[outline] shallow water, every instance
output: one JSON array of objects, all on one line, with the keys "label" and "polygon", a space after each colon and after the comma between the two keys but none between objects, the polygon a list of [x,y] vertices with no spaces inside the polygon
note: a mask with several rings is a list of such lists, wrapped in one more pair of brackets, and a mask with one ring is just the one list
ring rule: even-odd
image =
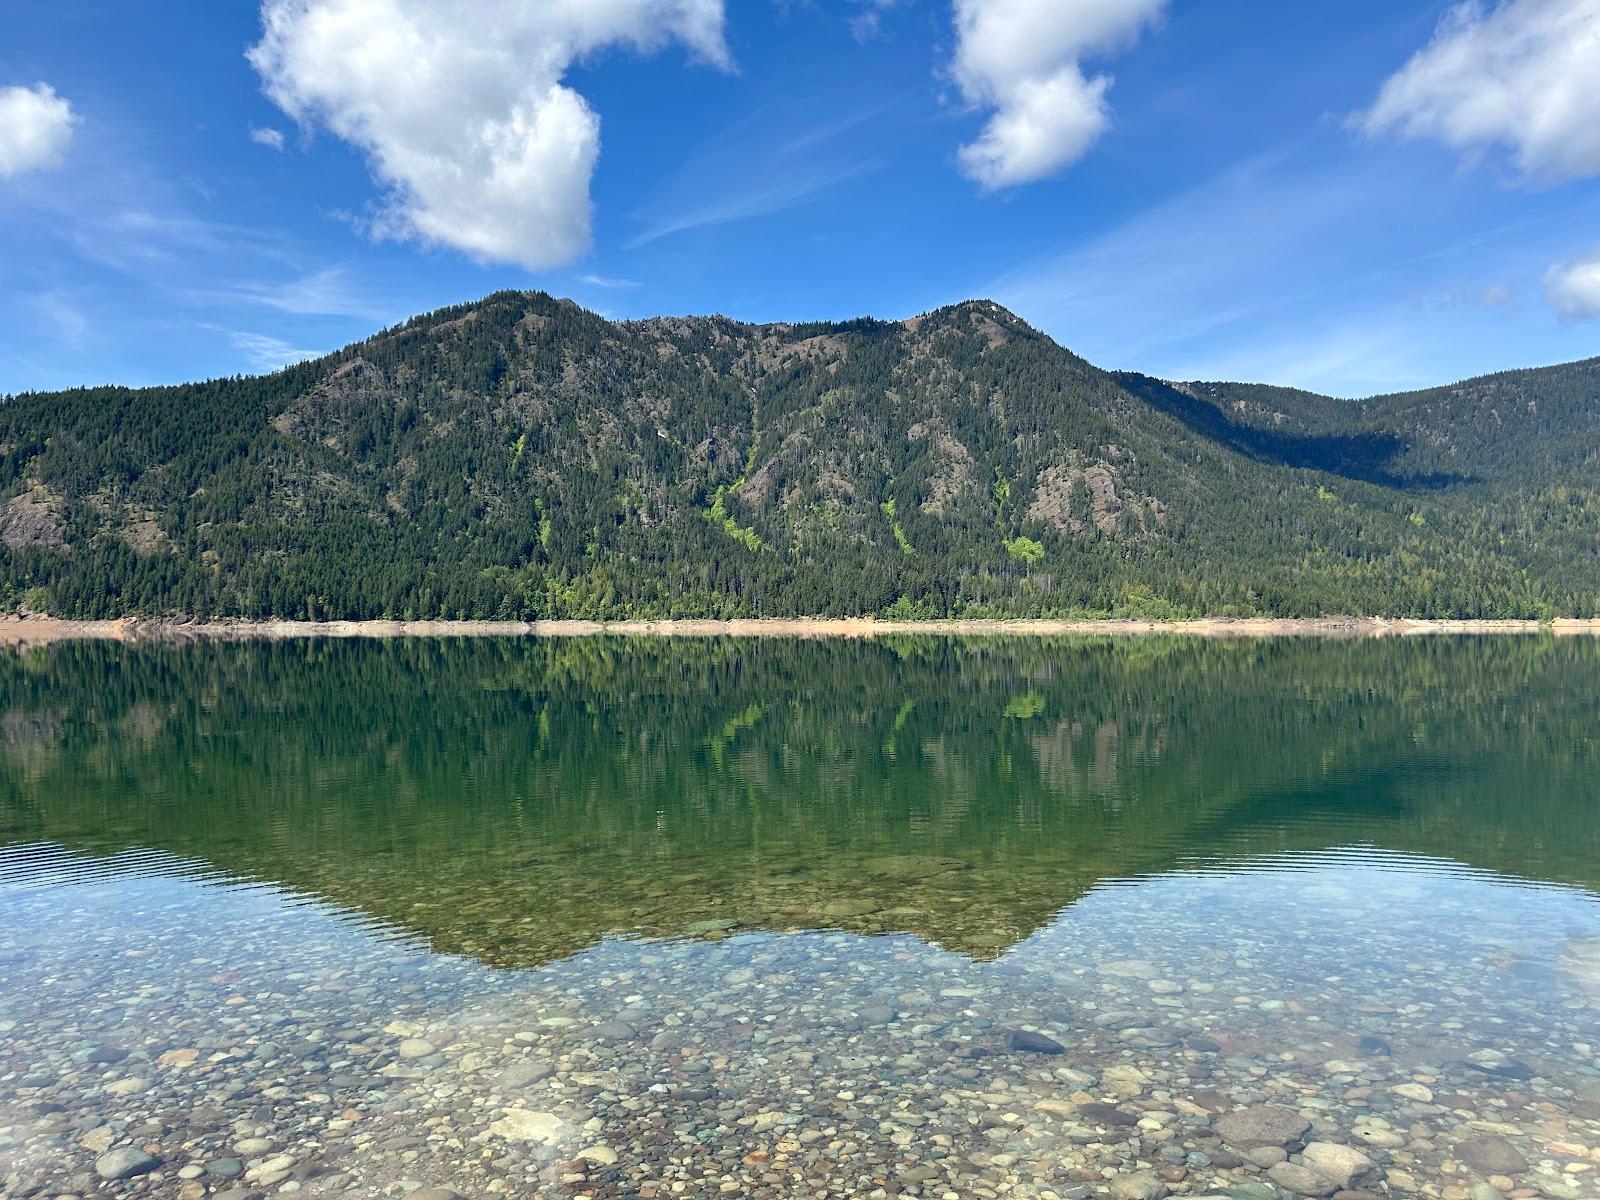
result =
[{"label": "shallow water", "polygon": [[60,644],[0,657],[0,1194],[395,1196],[445,1186],[463,1195],[1293,1196],[1297,1194],[1600,1197],[1600,645],[1555,639],[1225,642],[1154,639],[1039,641],[908,639],[884,642],[424,641],[167,646]]}]

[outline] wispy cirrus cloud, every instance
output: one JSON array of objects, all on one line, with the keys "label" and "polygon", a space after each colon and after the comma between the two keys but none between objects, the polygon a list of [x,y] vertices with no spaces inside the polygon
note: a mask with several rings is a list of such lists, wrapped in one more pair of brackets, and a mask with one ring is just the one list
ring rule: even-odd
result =
[{"label": "wispy cirrus cloud", "polygon": [[77,299],[64,289],[56,288],[28,296],[28,305],[39,320],[41,327],[51,339],[67,346],[77,348],[84,345],[90,333],[91,323]]},{"label": "wispy cirrus cloud", "polygon": [[883,165],[882,153],[848,136],[889,110],[883,103],[851,108],[839,117],[802,128],[782,128],[767,109],[755,112],[711,138],[676,171],[635,214],[644,227],[624,244],[632,250],[674,234],[782,212]]},{"label": "wispy cirrus cloud", "polygon": [[332,266],[277,279],[256,279],[234,282],[220,288],[200,290],[191,294],[197,299],[242,303],[300,316],[340,316],[376,320],[384,319],[389,314],[353,282],[345,266]]},{"label": "wispy cirrus cloud", "polygon": [[292,364],[323,356],[327,351],[298,348],[292,343],[274,336],[252,331],[233,329],[213,324],[202,324],[200,327],[222,335],[234,349],[241,351],[251,366],[262,372],[276,371]]},{"label": "wispy cirrus cloud", "polygon": [[855,11],[849,18],[850,28],[857,41],[865,43],[881,35],[883,27],[883,18],[888,11],[899,4],[901,0],[853,0]]},{"label": "wispy cirrus cloud", "polygon": [[1505,365],[1498,345],[1532,318],[1514,294],[1538,280],[1543,223],[1504,196],[1508,217],[1497,225],[1456,225],[1448,196],[1429,201],[1430,165],[1400,152],[1376,158],[1358,147],[1334,154],[1341,137],[1330,134],[1242,160],[1085,238],[1019,265],[982,289],[1094,363],[1172,378],[1246,378],[1351,396],[1440,382]]},{"label": "wispy cirrus cloud", "polygon": [[579,276],[579,281],[592,286],[611,290],[620,289],[628,289],[640,286],[639,281],[590,273]]}]

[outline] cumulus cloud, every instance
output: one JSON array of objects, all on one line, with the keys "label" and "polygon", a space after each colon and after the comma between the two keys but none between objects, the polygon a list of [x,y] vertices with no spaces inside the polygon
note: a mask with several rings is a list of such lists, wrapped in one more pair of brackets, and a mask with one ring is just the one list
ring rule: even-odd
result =
[{"label": "cumulus cloud", "polygon": [[74,127],[78,120],[67,100],[60,98],[48,84],[40,83],[31,88],[16,86],[0,88],[0,178],[54,167],[62,161],[71,143]]},{"label": "cumulus cloud", "polygon": [[322,126],[367,154],[374,176],[390,191],[376,232],[459,248],[479,260],[511,262],[538,270],[571,261],[589,246],[590,184],[600,147],[600,118],[562,78],[573,63],[613,45],[648,53],[676,41],[711,63],[728,66],[722,0],[262,0],[263,37],[248,53],[271,99],[303,126]]},{"label": "cumulus cloud", "polygon": [[953,0],[957,42],[952,74],[964,97],[972,104],[994,111],[981,135],[958,152],[963,172],[986,188],[1001,188],[1047,178],[1081,157],[1110,123],[1106,94],[1112,81],[1108,75],[1086,75],[1082,60],[1125,47],[1164,12],[1166,0]]},{"label": "cumulus cloud", "polygon": [[249,136],[252,142],[276,151],[283,151],[285,147],[285,136],[279,129],[269,127],[251,128]]},{"label": "cumulus cloud", "polygon": [[1383,85],[1373,107],[1356,118],[1368,133],[1438,140],[1459,151],[1477,156],[1497,148],[1507,150],[1525,175],[1564,180],[1600,173],[1600,0],[1504,0],[1492,7],[1475,0],[1450,9],[1429,43]]},{"label": "cumulus cloud", "polygon": [[1600,318],[1600,253],[1595,256],[1559,265],[1551,269],[1546,276],[1546,293],[1550,304],[1564,316],[1578,320]]}]

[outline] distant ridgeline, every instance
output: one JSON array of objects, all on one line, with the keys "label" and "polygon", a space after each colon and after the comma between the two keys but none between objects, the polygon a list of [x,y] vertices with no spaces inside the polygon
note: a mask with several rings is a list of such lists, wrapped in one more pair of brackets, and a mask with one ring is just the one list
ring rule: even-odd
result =
[{"label": "distant ridgeline", "polygon": [[505,293],[422,317],[335,354],[267,376],[136,391],[111,387],[15,396],[0,402],[0,606],[82,617],[173,614],[311,618],[795,616],[1230,615],[1595,616],[1600,609],[1600,359],[1357,402],[1250,384],[1176,384],[1094,368],[992,302],[968,302],[902,322],[754,326],[714,317],[615,323],[541,293]]}]

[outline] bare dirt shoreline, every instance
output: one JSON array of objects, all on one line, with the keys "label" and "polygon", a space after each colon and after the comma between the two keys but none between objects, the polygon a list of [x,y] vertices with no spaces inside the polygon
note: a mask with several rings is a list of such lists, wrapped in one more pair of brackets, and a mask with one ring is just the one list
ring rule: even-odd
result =
[{"label": "bare dirt shoreline", "polygon": [[1362,637],[1517,634],[1600,635],[1600,619],[1516,620],[1434,620],[1399,618],[1239,619],[1216,618],[1167,622],[1137,620],[969,619],[894,621],[865,618],[791,618],[723,620],[601,621],[563,620],[527,622],[477,621],[354,621],[228,620],[193,622],[131,618],[103,621],[77,621],[35,616],[0,618],[0,645],[25,645],[76,639],[131,641],[272,640],[307,638],[482,637],[583,637],[587,636],[869,638],[903,635],[974,636],[1124,636],[1175,635],[1234,638],[1303,636],[1326,637]]}]

